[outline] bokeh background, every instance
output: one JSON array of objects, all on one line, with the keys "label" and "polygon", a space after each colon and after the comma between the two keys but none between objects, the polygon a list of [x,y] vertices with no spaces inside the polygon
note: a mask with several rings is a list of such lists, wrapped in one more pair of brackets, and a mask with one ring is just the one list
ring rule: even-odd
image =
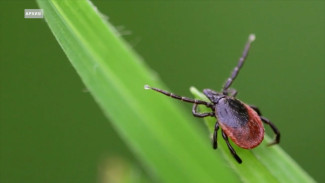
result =
[{"label": "bokeh background", "polygon": [[[325,5],[324,1],[287,1],[259,2],[255,1],[243,2],[194,1],[190,2],[149,2],[144,1],[138,2],[121,1],[105,2],[97,0],[93,2],[102,13],[106,15],[140,56],[175,93],[191,97],[189,87],[221,89],[222,85],[237,62],[249,33],[255,33],[257,38],[253,46],[248,60],[233,86],[239,91],[238,98],[248,103],[258,105],[265,116],[272,120],[282,132],[281,147],[313,177],[320,182],[324,182],[325,150],[324,146],[325,112]],[[6,0],[1,2],[1,26],[0,108],[0,182],[6,183],[27,182],[93,182],[100,181],[103,167],[114,170],[124,170],[130,164],[136,164],[136,159],[116,133],[81,81],[49,29],[44,19],[23,19],[24,9],[38,9],[37,4],[33,1],[12,1]],[[188,108],[190,116],[191,106],[184,104],[184,108]]]}]

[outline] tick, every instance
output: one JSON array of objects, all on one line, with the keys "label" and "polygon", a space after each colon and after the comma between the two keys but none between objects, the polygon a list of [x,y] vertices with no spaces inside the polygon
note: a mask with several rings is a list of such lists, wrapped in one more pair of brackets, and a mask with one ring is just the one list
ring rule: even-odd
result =
[{"label": "tick", "polygon": [[[263,141],[264,135],[264,130],[263,123],[269,125],[275,134],[275,140],[268,145],[278,144],[280,141],[280,133],[276,126],[269,120],[266,117],[262,116],[260,110],[255,106],[246,104],[236,98],[237,92],[235,89],[229,88],[237,76],[247,57],[251,44],[255,39],[255,35],[251,34],[248,39],[241,57],[238,62],[237,66],[233,70],[231,76],[227,79],[225,84],[223,87],[222,92],[217,92],[210,89],[204,89],[203,92],[206,97],[210,100],[210,102],[179,96],[163,90],[145,85],[145,89],[150,89],[179,100],[193,104],[192,112],[195,117],[203,118],[208,116],[215,117],[217,120],[215,124],[212,140],[212,145],[215,150],[218,146],[217,141],[217,134],[220,127],[221,129],[222,136],[226,143],[231,153],[238,163],[242,163],[241,159],[231,145],[229,141],[228,137],[238,146],[245,149],[251,149],[256,147]],[[198,105],[204,105],[212,110],[211,112],[203,113],[198,112],[197,109]]]}]

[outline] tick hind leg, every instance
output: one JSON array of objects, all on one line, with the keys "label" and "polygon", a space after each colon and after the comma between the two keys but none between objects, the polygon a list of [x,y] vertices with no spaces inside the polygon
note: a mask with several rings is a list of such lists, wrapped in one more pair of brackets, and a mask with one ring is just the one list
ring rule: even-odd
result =
[{"label": "tick hind leg", "polygon": [[224,139],[225,140],[228,147],[230,151],[233,156],[237,161],[237,162],[241,164],[242,162],[241,158],[238,156],[236,152],[230,144],[228,138],[228,136],[223,132],[225,131],[222,131],[222,135]]},{"label": "tick hind leg", "polygon": [[276,144],[279,144],[280,140],[280,133],[276,126],[269,120],[266,118],[262,116],[260,116],[261,120],[265,123],[269,125],[272,129],[276,136],[275,135],[275,140],[272,142],[268,144],[268,146]]},{"label": "tick hind leg", "polygon": [[261,115],[261,113],[258,107],[251,105],[249,106],[256,111],[260,117],[261,119],[264,123],[269,125],[272,129],[276,136],[274,141],[268,144],[268,146],[276,144],[279,144],[280,140],[280,133],[276,126],[268,119]]},{"label": "tick hind leg", "polygon": [[197,108],[198,104],[196,103],[194,103],[192,110],[193,115],[196,117],[200,117],[201,118],[205,117],[212,116],[212,117],[216,115],[215,114],[214,112],[200,113],[197,111]]},{"label": "tick hind leg", "polygon": [[258,107],[257,107],[253,105],[248,105],[256,112],[257,112],[258,115],[261,116],[261,112]]}]

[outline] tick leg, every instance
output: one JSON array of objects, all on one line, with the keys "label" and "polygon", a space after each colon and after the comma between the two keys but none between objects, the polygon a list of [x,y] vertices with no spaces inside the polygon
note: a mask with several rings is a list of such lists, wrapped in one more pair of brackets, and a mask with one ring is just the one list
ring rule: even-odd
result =
[{"label": "tick leg", "polygon": [[213,136],[212,142],[213,148],[213,149],[217,149],[218,146],[217,141],[217,134],[219,127],[218,120],[215,125]]},{"label": "tick leg", "polygon": [[269,120],[266,118],[262,116],[260,116],[261,120],[265,123],[269,125],[272,129],[276,136],[274,141],[268,144],[268,146],[272,145],[277,144],[280,142],[280,133],[276,126]]},{"label": "tick leg", "polygon": [[228,138],[228,136],[223,132],[225,131],[222,131],[222,135],[227,144],[228,147],[233,156],[237,161],[237,162],[241,164],[242,162],[241,158],[238,156],[233,148],[230,144]]},{"label": "tick leg", "polygon": [[198,104],[194,103],[196,104],[193,105],[192,112],[195,117],[200,117],[201,118],[211,116],[215,116],[215,113],[214,112],[202,113],[197,112],[197,108]]},{"label": "tick leg", "polygon": [[228,95],[228,94],[233,97],[236,97],[237,93],[238,93],[237,90],[233,89],[234,88],[230,88],[226,90],[226,94]]},{"label": "tick leg", "polygon": [[188,98],[187,97],[179,96],[175,94],[162,90],[157,88],[151,87],[147,85],[145,85],[144,88],[147,89],[151,89],[157,92],[164,94],[164,95],[169,96],[176,99],[184,101],[189,103],[200,104],[206,105],[208,107],[213,107],[213,104],[211,103],[200,100]]},{"label": "tick leg", "polygon": [[261,112],[258,107],[257,107],[253,105],[248,105],[255,111],[256,111],[259,116],[261,116]]},{"label": "tick leg", "polygon": [[232,82],[234,81],[243,65],[248,55],[248,54],[251,44],[255,39],[255,35],[253,34],[251,34],[248,39],[241,57],[239,60],[237,65],[233,70],[231,75],[227,80],[223,88],[223,93],[225,93],[227,89],[231,86]]}]

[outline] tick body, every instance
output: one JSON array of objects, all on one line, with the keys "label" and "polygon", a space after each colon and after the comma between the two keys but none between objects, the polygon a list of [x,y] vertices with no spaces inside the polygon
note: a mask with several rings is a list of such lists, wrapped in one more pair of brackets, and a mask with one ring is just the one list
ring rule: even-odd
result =
[{"label": "tick body", "polygon": [[[251,34],[246,45],[242,55],[237,65],[232,72],[231,77],[227,79],[221,93],[210,89],[204,89],[203,92],[206,97],[211,101],[209,102],[203,101],[180,96],[174,94],[163,90],[145,85],[145,89],[150,89],[179,100],[194,104],[192,110],[193,116],[202,118],[210,116],[217,118],[215,125],[212,141],[212,145],[214,149],[217,149],[217,134],[220,127],[221,129],[222,136],[226,143],[231,153],[238,163],[242,163],[241,159],[237,154],[229,142],[228,136],[237,146],[246,149],[251,149],[259,145],[263,141],[264,135],[264,128],[263,123],[264,123],[270,126],[275,134],[275,140],[268,145],[278,144],[280,141],[280,133],[276,126],[269,120],[263,116],[258,108],[254,106],[246,104],[235,98],[237,94],[236,90],[229,88],[241,69],[245,60],[246,60],[251,43],[255,40],[255,35]],[[211,109],[211,112],[203,113],[198,112],[197,109],[198,105],[204,105]]]},{"label": "tick body", "polygon": [[226,97],[219,100],[215,107],[215,113],[219,124],[221,128],[228,137],[236,144],[241,148],[250,149],[255,147],[259,145],[262,141],[264,137],[264,130],[262,122],[258,115],[255,111],[245,104],[236,99],[228,97]]}]

